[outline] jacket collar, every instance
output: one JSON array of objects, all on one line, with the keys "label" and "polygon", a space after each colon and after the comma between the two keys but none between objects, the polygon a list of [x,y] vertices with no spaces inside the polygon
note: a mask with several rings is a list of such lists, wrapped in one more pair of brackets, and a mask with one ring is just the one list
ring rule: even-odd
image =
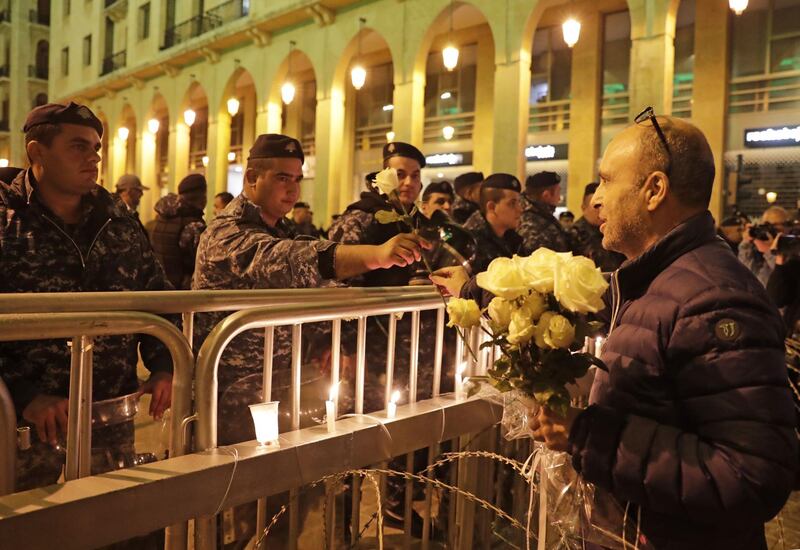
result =
[{"label": "jacket collar", "polygon": [[483,214],[479,214],[481,225],[476,228],[475,232],[482,232],[487,240],[494,243],[499,247],[504,250],[510,255],[514,254],[518,251],[519,247],[522,243],[522,239],[516,231],[512,229],[507,230],[501,237],[497,235]]},{"label": "jacket collar", "polygon": [[709,210],[689,218],[674,228],[666,235],[642,254],[636,258],[626,261],[620,268],[618,272],[620,286],[629,293],[646,288],[655,277],[680,257],[701,246],[717,240],[714,220]]},{"label": "jacket collar", "polygon": [[543,215],[548,215],[552,217],[556,209],[555,207],[541,201],[535,200],[532,199],[523,194],[523,205],[525,210],[531,210],[539,213]]},{"label": "jacket collar", "polygon": [[288,221],[284,218],[277,221],[275,228],[271,227],[265,222],[261,216],[261,208],[242,193],[234,199],[217,218],[222,219],[227,218],[234,222],[239,221],[260,226],[266,231],[275,235],[288,235],[291,233],[288,225]]}]

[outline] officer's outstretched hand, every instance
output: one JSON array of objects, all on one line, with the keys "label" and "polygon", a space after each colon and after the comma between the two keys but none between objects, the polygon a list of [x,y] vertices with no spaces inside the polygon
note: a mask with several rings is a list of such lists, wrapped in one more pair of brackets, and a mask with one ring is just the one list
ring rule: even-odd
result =
[{"label": "officer's outstretched hand", "polygon": [[137,398],[143,394],[152,394],[149,412],[153,418],[157,420],[161,418],[165,410],[169,408],[171,404],[172,378],[172,373],[158,372],[152,374],[148,380],[142,384],[139,389]]},{"label": "officer's outstretched hand", "polygon": [[431,281],[442,291],[445,296],[459,297],[462,288],[469,280],[469,276],[465,268],[461,266],[454,266],[440,269],[430,275]]},{"label": "officer's outstretched hand", "polygon": [[55,447],[58,443],[57,425],[66,438],[67,425],[68,399],[58,396],[43,394],[39,394],[23,409],[23,418],[35,426],[39,439]]},{"label": "officer's outstretched hand", "polygon": [[400,233],[379,247],[377,260],[380,268],[389,268],[395,266],[404,266],[409,265],[421,259],[421,249],[431,249],[432,245],[427,241],[416,234],[406,233]]}]

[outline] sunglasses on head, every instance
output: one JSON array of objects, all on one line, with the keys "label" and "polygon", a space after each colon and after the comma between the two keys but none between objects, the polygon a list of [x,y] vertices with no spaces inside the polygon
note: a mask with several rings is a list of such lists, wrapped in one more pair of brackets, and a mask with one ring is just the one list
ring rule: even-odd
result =
[{"label": "sunglasses on head", "polygon": [[666,172],[668,175],[672,160],[671,151],[664,133],[658,122],[657,117],[654,112],[653,107],[648,106],[633,119],[636,124],[643,124],[649,121],[655,130],[667,154],[668,160],[668,166]]}]

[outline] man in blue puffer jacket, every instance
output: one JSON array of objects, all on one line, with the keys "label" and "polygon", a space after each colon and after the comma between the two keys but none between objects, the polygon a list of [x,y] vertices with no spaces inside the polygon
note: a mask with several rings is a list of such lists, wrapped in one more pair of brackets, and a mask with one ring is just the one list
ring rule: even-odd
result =
[{"label": "man in blue puffer jacket", "polygon": [[[799,459],[792,398],[787,383],[783,346],[784,331],[778,312],[770,303],[761,284],[715,234],[714,220],[708,210],[715,170],[712,152],[701,131],[684,121],[668,117],[643,116],[642,121],[619,134],[607,148],[600,167],[601,183],[592,201],[602,219],[603,248],[623,253],[628,259],[612,277],[610,297],[610,334],[601,354],[608,371],[598,371],[590,394],[590,407],[562,418],[544,409],[532,424],[550,448],[570,452],[575,468],[585,480],[610,491],[620,503],[630,503],[631,518],[641,517],[641,533],[656,549],[766,549],[763,525],[781,509],[792,487]],[[455,292],[453,275],[450,280],[435,279]]]}]

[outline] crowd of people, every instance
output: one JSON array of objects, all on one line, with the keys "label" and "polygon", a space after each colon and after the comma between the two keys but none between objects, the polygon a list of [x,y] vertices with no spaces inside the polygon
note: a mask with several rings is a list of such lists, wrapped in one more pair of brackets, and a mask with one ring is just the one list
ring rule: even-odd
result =
[{"label": "crowd of people", "polygon": [[[707,209],[714,177],[713,157],[702,132],[682,120],[655,116],[626,130],[611,143],[600,167],[600,180],[584,186],[581,218],[553,215],[562,200],[561,178],[554,172],[533,173],[522,182],[512,174],[471,172],[423,187],[424,154],[412,144],[391,141],[383,149],[383,169],[394,169],[398,185],[392,199],[380,192],[369,175],[363,193],[323,232],[314,226],[310,205],[299,200],[304,158],[300,141],[278,133],[258,136],[249,152],[241,195],[216,194],[213,219],[204,220],[208,189],[203,174],[190,174],[155,204],[156,219],[144,226],[136,213],[146,187],[135,174],[121,177],[113,194],[97,185],[103,125],[86,105],[42,105],[29,113],[23,130],[30,167],[0,182],[0,292],[54,292],[314,288],[347,285],[382,287],[418,284],[423,255],[435,253],[436,241],[397,222],[383,223],[386,211],[412,218],[414,227],[436,224],[458,228],[474,241],[468,267],[444,267],[430,277],[441,290],[455,296],[477,292],[473,278],[495,258],[529,254],[542,247],[587,256],[611,276],[609,336],[603,355],[608,371],[598,372],[588,408],[565,419],[543,409],[534,424],[548,444],[571,452],[578,473],[641,510],[644,533],[661,548],[707,548],[714,536],[726,541],[726,548],[762,548],[763,523],[779,510],[792,486],[797,465],[796,419],[782,354],[785,329],[764,287],[787,313],[787,324],[797,312],[800,261],[781,247],[791,230],[787,212],[771,207],[759,223],[732,231],[727,219],[717,229]],[[12,396],[21,426],[30,426],[38,436],[32,448],[20,451],[17,488],[27,489],[57,482],[63,464],[71,351],[64,340],[0,343],[0,373]],[[96,338],[94,346],[94,400],[151,392],[151,414],[158,418],[170,404],[171,360],[164,346],[148,336],[130,335]],[[262,399],[263,331],[247,331],[226,347],[219,366],[219,442],[229,444],[255,438],[247,406]],[[133,425],[131,420],[92,431],[93,473],[132,464],[135,459]],[[369,318],[365,411],[382,409],[388,316]],[[309,325],[303,332],[304,383],[310,387],[330,356],[328,326]],[[421,315],[418,398],[431,394],[435,316]],[[407,318],[397,321],[394,386],[409,393],[411,326]],[[273,368],[278,378],[290,370],[291,330],[275,331]],[[197,314],[194,334],[199,343],[226,313]],[[352,339],[343,335],[343,374],[354,352]],[[143,383],[136,379],[138,355],[152,375]]]}]

